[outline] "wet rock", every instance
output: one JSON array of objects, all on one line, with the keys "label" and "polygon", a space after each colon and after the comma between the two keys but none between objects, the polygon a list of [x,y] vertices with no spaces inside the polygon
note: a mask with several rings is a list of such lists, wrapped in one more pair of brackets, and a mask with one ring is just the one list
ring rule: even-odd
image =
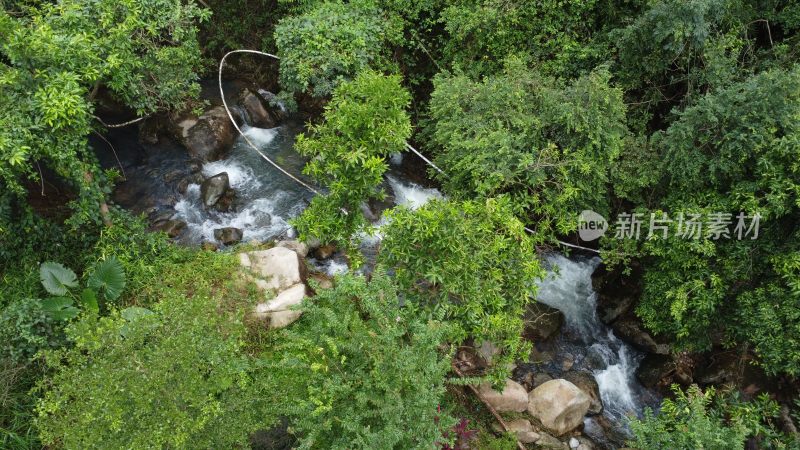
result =
[{"label": "wet rock", "polygon": [[540,421],[542,425],[557,435],[562,435],[576,428],[582,424],[584,417],[590,408],[591,400],[582,390],[569,381],[562,379],[555,379],[542,384],[530,393],[529,398],[528,412]]},{"label": "wet rock", "polygon": [[181,122],[179,126],[183,127],[190,126],[185,132],[185,143],[190,155],[203,161],[214,161],[222,158],[234,140],[235,132],[233,125],[223,107],[218,106],[204,113],[194,124]]},{"label": "wet rock", "polygon": [[324,260],[330,258],[334,254],[336,250],[335,246],[331,244],[327,244],[319,247],[314,251],[314,257],[319,260]]},{"label": "wet rock", "polygon": [[309,251],[308,246],[302,242],[295,240],[282,240],[274,244],[278,247],[284,247],[294,251],[301,257],[306,257]]},{"label": "wet rock", "polygon": [[739,379],[743,369],[748,363],[740,358],[740,353],[733,351],[728,351],[713,355],[709,358],[708,362],[697,370],[696,374],[696,378],[699,383],[703,385],[720,385],[728,383],[736,383]]},{"label": "wet rock", "polygon": [[202,171],[202,161],[196,160],[190,160],[188,164],[188,169],[190,174],[194,174],[198,173]]},{"label": "wet rock", "polygon": [[486,382],[482,383],[479,387],[479,391],[484,400],[495,408],[499,412],[524,412],[528,406],[528,393],[524,387],[512,380],[507,379],[502,391],[499,392],[493,389],[490,383]]},{"label": "wet rock", "polygon": [[470,346],[460,346],[457,352],[454,363],[462,373],[469,376],[480,375],[487,366],[485,361],[481,358],[476,349]]},{"label": "wet rock", "polygon": [[608,366],[610,362],[616,360],[618,356],[611,354],[610,348],[600,345],[592,345],[587,350],[583,363],[584,367],[591,370],[601,370]]},{"label": "wet rock", "polygon": [[524,337],[535,342],[543,341],[557,334],[564,322],[564,314],[559,310],[539,302],[532,302],[526,307],[526,311],[524,317],[525,327],[523,333]]},{"label": "wet rock", "polygon": [[[225,212],[232,210],[233,208],[236,197],[236,192],[232,189],[227,189],[222,196],[221,196],[213,207],[218,211]],[[257,222],[253,225],[262,226],[268,226],[271,222],[271,216],[267,213],[263,211],[259,211],[257,215]]]},{"label": "wet rock", "polygon": [[570,448],[573,445],[572,440],[573,439],[577,442],[576,450],[595,450],[596,446],[593,441],[592,441],[586,437],[582,436],[577,437],[570,439]]},{"label": "wet rock", "polygon": [[171,219],[177,212],[172,208],[154,208],[150,211],[148,211],[148,219],[152,224],[157,225],[167,221]]},{"label": "wet rock", "polygon": [[190,179],[187,177],[188,178],[183,178],[178,184],[176,188],[179,193],[183,195],[187,194],[188,188],[188,187],[191,183]]},{"label": "wet rock", "polygon": [[300,305],[306,296],[306,286],[302,283],[298,283],[282,291],[273,299],[267,302],[256,305],[254,313],[258,319],[265,319],[269,321],[269,328],[282,328],[294,322],[302,315],[302,311],[295,307]]},{"label": "wet rock", "polygon": [[288,113],[282,105],[281,100],[273,93],[263,89],[259,89],[258,93],[264,101],[266,106],[269,111],[271,116],[275,118],[279,122],[280,122],[288,118]]},{"label": "wet rock", "polygon": [[261,289],[271,289],[278,291],[303,282],[306,278],[307,270],[304,262],[296,252],[284,247],[275,247],[270,249],[248,252],[239,254],[241,266],[248,269],[260,279],[261,283],[257,283]]},{"label": "wet rock", "polygon": [[241,229],[233,227],[224,227],[224,228],[213,229],[214,237],[216,239],[224,245],[232,245],[241,241],[243,237],[243,232]]},{"label": "wet rock", "polygon": [[506,424],[509,431],[515,434],[517,438],[517,440],[524,444],[534,443],[541,438],[540,434],[534,431],[529,420],[523,419],[516,419]]},{"label": "wet rock", "polygon": [[227,172],[222,172],[204,180],[200,187],[201,197],[204,206],[209,207],[216,205],[219,200],[230,189],[229,177]]},{"label": "wet rock", "polygon": [[598,316],[602,322],[608,325],[612,323],[620,317],[627,313],[633,305],[635,300],[633,296],[626,295],[620,296],[611,296],[602,294],[598,296],[597,307]]},{"label": "wet rock", "polygon": [[159,135],[162,130],[162,119],[157,116],[153,116],[140,123],[139,128],[139,141],[144,144],[155,145],[159,142]]},{"label": "wet rock", "polygon": [[539,433],[540,437],[535,443],[538,448],[547,449],[567,449],[568,446],[555,437],[549,434],[545,433]]},{"label": "wet rock", "polygon": [[163,174],[165,175],[161,176],[165,183],[171,183],[181,178],[184,174],[184,172],[180,170],[176,169]]},{"label": "wet rock", "polygon": [[317,285],[316,290],[323,289],[329,289],[335,286],[332,278],[324,274],[318,273],[312,273],[307,277],[314,281]]},{"label": "wet rock", "polygon": [[642,324],[636,319],[631,317],[627,317],[618,320],[612,324],[612,329],[618,338],[630,344],[640,350],[648,353],[665,354],[669,354],[670,348],[668,344],[658,343],[648,332],[644,331]]},{"label": "wet rock", "polygon": [[637,378],[645,387],[652,388],[659,384],[664,385],[669,383],[661,380],[667,380],[675,371],[675,365],[673,360],[669,355],[647,354],[637,368],[635,374]]},{"label": "wet rock", "polygon": [[603,403],[599,391],[599,387],[594,377],[590,373],[576,371],[572,371],[565,374],[563,378],[572,383],[584,392],[590,398],[590,406],[587,415],[596,415],[602,413],[603,409]]},{"label": "wet rock", "polygon": [[272,128],[276,126],[276,121],[270,114],[266,107],[265,102],[260,95],[254,93],[248,89],[243,89],[239,95],[239,103],[245,111],[246,111],[250,121],[250,125],[261,128]]},{"label": "wet rock", "polygon": [[218,246],[217,244],[212,242],[204,241],[201,245],[201,249],[205,251],[213,251],[211,252],[217,251],[219,247]]},{"label": "wet rock", "polygon": [[476,349],[478,354],[483,360],[486,366],[491,366],[496,356],[500,355],[501,350],[498,346],[493,343],[489,341],[482,341],[480,345]]},{"label": "wet rock", "polygon": [[571,370],[575,363],[575,356],[570,353],[565,353],[563,356],[561,364],[561,370],[564,372]]},{"label": "wet rock", "polygon": [[533,374],[532,380],[531,389],[534,389],[539,386],[549,381],[553,380],[553,376],[543,372]]},{"label": "wet rock", "polygon": [[154,230],[165,232],[170,238],[174,238],[178,236],[186,229],[187,225],[185,221],[174,219],[170,219],[159,223],[154,226]]}]

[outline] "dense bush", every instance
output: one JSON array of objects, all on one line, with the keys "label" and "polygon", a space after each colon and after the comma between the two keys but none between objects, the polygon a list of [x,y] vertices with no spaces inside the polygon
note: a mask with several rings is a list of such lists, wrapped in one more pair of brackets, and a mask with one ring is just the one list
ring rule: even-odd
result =
[{"label": "dense bush", "polygon": [[380,186],[388,166],[386,159],[389,154],[403,151],[405,142],[411,132],[409,117],[405,110],[410,100],[408,92],[401,87],[399,77],[367,71],[359,74],[357,78],[339,86],[326,108],[324,122],[311,128],[309,135],[299,135],[296,142],[296,150],[311,159],[304,169],[305,173],[327,186],[327,195],[314,197],[310,205],[294,223],[304,240],[311,237],[340,245],[350,250],[351,257],[356,258],[356,232],[364,231],[367,224],[360,209],[362,202],[384,196]]},{"label": "dense bush", "polygon": [[608,210],[607,185],[610,168],[620,153],[626,130],[624,124],[625,109],[620,90],[609,86],[609,72],[601,68],[567,86],[526,67],[520,60],[509,59],[503,73],[477,82],[463,75],[437,76],[430,104],[433,141],[436,145],[435,162],[447,172],[439,176],[448,194],[468,197],[510,193],[518,209],[524,210],[540,231],[570,232],[576,225],[576,218],[582,209],[592,209],[602,213]]},{"label": "dense bush", "polygon": [[160,448],[164,447],[225,448],[245,444],[250,433],[271,423],[274,419],[263,406],[263,397],[252,389],[249,359],[244,352],[245,329],[237,311],[222,311],[221,297],[233,302],[236,297],[232,291],[219,291],[217,284],[231,275],[220,268],[234,266],[230,258],[219,258],[225,265],[215,264],[218,273],[210,277],[208,256],[200,253],[194,262],[176,270],[183,270],[187,275],[159,288],[160,301],[149,309],[134,307],[113,311],[109,316],[85,315],[66,329],[72,347],[47,352],[44,357],[53,374],[38,385],[43,395],[37,407],[38,415],[37,423],[43,443],[70,448]]},{"label": "dense bush", "polygon": [[275,401],[290,418],[290,426],[300,439],[300,448],[351,449],[430,449],[437,441],[445,441],[441,433],[455,422],[439,410],[444,392],[445,376],[449,370],[449,355],[439,347],[447,333],[446,324],[420,317],[410,308],[401,308],[396,288],[386,275],[377,271],[369,284],[364,277],[348,275],[338,278],[335,289],[321,290],[317,296],[304,303],[304,315],[263,358],[265,383],[269,385],[264,391],[273,393]]},{"label": "dense bush", "polygon": [[[675,122],[664,132],[656,135],[654,141],[663,152],[662,164],[665,190],[660,206],[674,217],[680,212],[703,214],[726,213],[732,215],[727,237],[716,239],[704,229],[699,239],[658,239],[649,241],[644,247],[651,268],[645,273],[645,290],[637,311],[652,330],[674,337],[684,347],[709,349],[711,330],[723,330],[733,341],[752,342],[769,372],[800,373],[800,357],[794,347],[800,336],[790,318],[797,317],[800,301],[797,292],[789,287],[796,273],[798,227],[794,218],[798,214],[800,175],[796,162],[800,139],[796,118],[800,111],[800,69],[796,66],[790,70],[771,70],[707,94],[679,114]],[[757,240],[754,231],[740,239],[734,229],[740,211],[749,216],[760,215]]]},{"label": "dense bush", "polygon": [[284,19],[276,27],[275,36],[280,62],[280,80],[282,88],[290,92],[309,93],[315,97],[326,97],[332,94],[335,88],[344,81],[355,78],[360,72],[371,68],[380,69],[389,66],[387,42],[397,41],[401,35],[396,23],[385,16],[375,3],[367,1],[345,3],[337,1],[321,3],[306,13]]},{"label": "dense bush", "polygon": [[17,299],[4,307],[0,313],[0,360],[9,360],[14,363],[24,363],[30,360],[39,350],[59,347],[65,342],[62,330],[58,323],[43,310],[40,299]]},{"label": "dense bush", "polygon": [[55,3],[45,2],[26,2],[10,15],[4,7],[0,13],[0,81],[3,91],[0,101],[0,177],[2,195],[24,200],[28,182],[39,183],[41,174],[36,165],[48,167],[75,188],[76,222],[99,221],[99,212],[113,176],[101,171],[87,141],[88,134],[103,128],[94,116],[94,103],[102,86],[106,87],[112,95],[140,115],[182,106],[186,99],[199,91],[196,72],[201,62],[195,23],[208,15],[193,3],[152,0],[123,3],[111,0],[88,2],[73,0]]},{"label": "dense bush", "polygon": [[651,410],[646,410],[643,420],[632,420],[631,427],[636,439],[628,444],[637,449],[657,449],[665,448],[680,450],[709,449],[727,449],[744,448],[747,438],[757,438],[760,442],[759,448],[786,448],[786,444],[795,445],[800,444],[776,431],[774,420],[778,413],[778,406],[765,395],[751,402],[744,402],[734,396],[717,393],[713,388],[709,388],[704,392],[694,385],[685,392],[673,385],[674,399],[665,399],[658,416],[654,416]]},{"label": "dense bush", "polygon": [[490,341],[504,350],[496,365],[498,375],[507,375],[506,364],[527,357],[529,349],[521,338],[523,326],[522,316],[526,305],[535,296],[535,281],[543,275],[534,247],[539,240],[524,231],[522,223],[514,217],[507,197],[481,201],[464,201],[435,200],[416,210],[397,208],[388,214],[389,223],[385,226],[380,261],[393,269],[396,281],[410,302],[408,307],[444,318],[455,326],[451,338],[458,344],[471,337],[477,342]]}]

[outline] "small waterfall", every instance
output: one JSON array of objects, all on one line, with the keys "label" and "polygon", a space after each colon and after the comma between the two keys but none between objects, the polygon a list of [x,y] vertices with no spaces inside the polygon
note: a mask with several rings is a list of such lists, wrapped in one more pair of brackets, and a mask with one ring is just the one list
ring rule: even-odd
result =
[{"label": "small waterfall", "polygon": [[[593,291],[591,275],[600,263],[600,258],[571,260],[561,255],[549,255],[545,261],[551,270],[546,278],[540,282],[537,297],[538,301],[558,309],[564,313],[568,335],[577,337],[577,342],[565,342],[558,344],[575,353],[584,352],[583,358],[575,363],[573,369],[591,371],[598,385],[601,398],[604,405],[604,415],[625,429],[628,417],[640,414],[643,406],[639,395],[644,389],[637,381],[634,374],[642,355],[617,338],[610,329],[599,320],[596,313],[596,302],[597,294]],[[596,425],[587,423],[587,432],[598,429]]]}]

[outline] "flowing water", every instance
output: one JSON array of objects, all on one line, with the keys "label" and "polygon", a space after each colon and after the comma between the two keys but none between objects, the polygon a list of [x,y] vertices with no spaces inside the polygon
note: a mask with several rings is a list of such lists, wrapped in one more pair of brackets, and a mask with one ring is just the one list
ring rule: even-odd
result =
[{"label": "flowing water", "polygon": [[[566,330],[557,339],[555,361],[561,361],[564,354],[568,354],[572,361],[568,370],[579,370],[590,372],[596,380],[604,407],[603,415],[613,423],[620,427],[618,434],[624,438],[627,428],[627,422],[630,417],[640,415],[644,406],[652,404],[655,398],[637,381],[634,373],[643,355],[616,337],[611,330],[600,321],[596,313],[596,294],[593,290],[591,275],[600,263],[600,258],[568,258],[558,253],[546,257],[545,262],[549,269],[547,277],[540,282],[537,297],[538,301],[558,309],[564,313]],[[586,418],[585,431],[596,441],[608,441],[596,418]],[[554,364],[548,368],[556,375],[564,368]]]},{"label": "flowing water", "polygon": [[[189,185],[186,195],[175,204],[176,218],[187,222],[188,231],[180,237],[184,243],[199,243],[203,241],[214,241],[214,228],[235,227],[242,230],[244,241],[258,240],[263,241],[283,236],[292,237],[294,232],[287,221],[300,213],[312,198],[313,194],[262,159],[240,136],[235,142],[229,155],[223,160],[206,163],[202,168],[203,175],[208,177],[224,172],[228,174],[231,186],[237,195],[230,212],[221,212],[204,207],[201,200],[199,183]],[[299,130],[299,125],[291,123],[276,128],[266,129],[244,126],[243,131],[250,141],[275,162],[290,172],[299,176],[305,161],[293,149],[294,138]]]}]

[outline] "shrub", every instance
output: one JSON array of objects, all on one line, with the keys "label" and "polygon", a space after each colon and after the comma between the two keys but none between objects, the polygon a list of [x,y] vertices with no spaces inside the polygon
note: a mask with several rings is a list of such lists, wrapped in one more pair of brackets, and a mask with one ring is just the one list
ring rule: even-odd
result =
[{"label": "shrub", "polygon": [[303,238],[313,237],[351,249],[351,257],[356,257],[355,233],[364,230],[367,224],[359,205],[371,198],[382,198],[383,194],[379,186],[388,167],[386,157],[392,153],[403,151],[405,142],[411,132],[410,120],[405,110],[410,100],[408,92],[401,87],[399,76],[385,76],[376,72],[362,72],[355,80],[341,85],[326,108],[324,122],[312,128],[310,136],[302,135],[297,137],[296,150],[311,159],[303,171],[328,187],[328,195],[315,197],[310,205],[294,223]]},{"label": "shrub", "polygon": [[61,328],[43,309],[40,299],[19,299],[6,306],[0,313],[0,359],[7,358],[16,363],[23,363],[29,361],[39,350],[59,347],[65,342]]},{"label": "shrub", "polygon": [[378,269],[369,283],[361,276],[347,275],[337,279],[336,288],[321,290],[316,297],[303,303],[305,312],[300,321],[287,330],[284,337],[264,359],[264,380],[273,387],[260,389],[275,394],[275,400],[290,418],[291,426],[300,439],[300,448],[362,449],[429,449],[442,438],[442,430],[450,427],[455,421],[437,411],[445,392],[444,381],[449,368],[449,356],[439,350],[446,331],[444,324],[419,318],[410,309],[400,307],[396,289],[388,277]]},{"label": "shrub", "polygon": [[388,65],[386,42],[398,40],[401,36],[398,25],[384,16],[380,9],[370,2],[358,1],[346,4],[338,1],[323,2],[304,14],[283,19],[275,29],[275,37],[280,59],[280,83],[284,90],[300,93],[308,91],[313,97],[328,97],[342,81],[350,80],[363,70],[371,68],[379,69]]},{"label": "shrub", "polygon": [[527,303],[535,294],[535,280],[543,275],[534,247],[537,238],[526,233],[521,222],[514,217],[507,198],[460,202],[435,199],[416,211],[398,207],[388,214],[389,223],[384,229],[384,238],[379,260],[394,271],[398,285],[412,302],[410,307],[440,315],[455,325],[452,337],[457,344],[471,337],[477,342],[491,341],[505,351],[497,366],[499,376],[506,373],[506,363],[526,357],[529,350],[521,338],[523,326],[522,316]]},{"label": "shrub", "polygon": [[591,209],[605,215],[609,207],[607,195],[610,169],[622,150],[623,138],[627,132],[624,124],[625,112],[621,90],[610,87],[610,74],[602,67],[566,85],[528,68],[519,59],[509,58],[503,73],[475,81],[464,75],[441,75],[434,79],[435,88],[430,103],[432,141],[436,146],[435,163],[447,172],[439,175],[447,194],[461,198],[488,197],[508,193],[541,233],[554,232],[568,233],[575,230],[580,210]]},{"label": "shrub", "polygon": [[685,393],[675,384],[672,389],[675,395],[675,399],[664,399],[658,417],[648,407],[642,420],[633,420],[630,425],[636,439],[628,445],[638,449],[666,448],[679,450],[744,448],[746,440],[752,436],[762,440],[762,448],[786,448],[780,443],[788,439],[775,430],[773,420],[778,414],[778,406],[764,394],[753,402],[742,402],[735,396],[718,394],[711,386],[704,392],[696,385],[691,386]]},{"label": "shrub", "polygon": [[[108,316],[99,318],[93,314],[84,315],[66,329],[74,347],[47,352],[44,358],[53,375],[40,382],[38,388],[43,394],[37,406],[38,418],[36,422],[43,443],[71,448],[228,448],[245,444],[250,433],[271,423],[270,409],[263,407],[262,396],[251,388],[250,361],[244,352],[245,327],[235,314],[222,309],[221,298],[236,300],[234,292],[218,289],[221,280],[231,279],[231,272],[220,270],[211,277],[201,269],[204,265],[218,268],[205,259],[218,257],[201,251],[195,261],[172,270],[192,273],[178,277],[176,283],[153,279],[160,300],[151,310],[139,307],[115,310]],[[220,260],[233,267],[230,258],[223,256]],[[169,279],[173,273],[162,274]]]}]

